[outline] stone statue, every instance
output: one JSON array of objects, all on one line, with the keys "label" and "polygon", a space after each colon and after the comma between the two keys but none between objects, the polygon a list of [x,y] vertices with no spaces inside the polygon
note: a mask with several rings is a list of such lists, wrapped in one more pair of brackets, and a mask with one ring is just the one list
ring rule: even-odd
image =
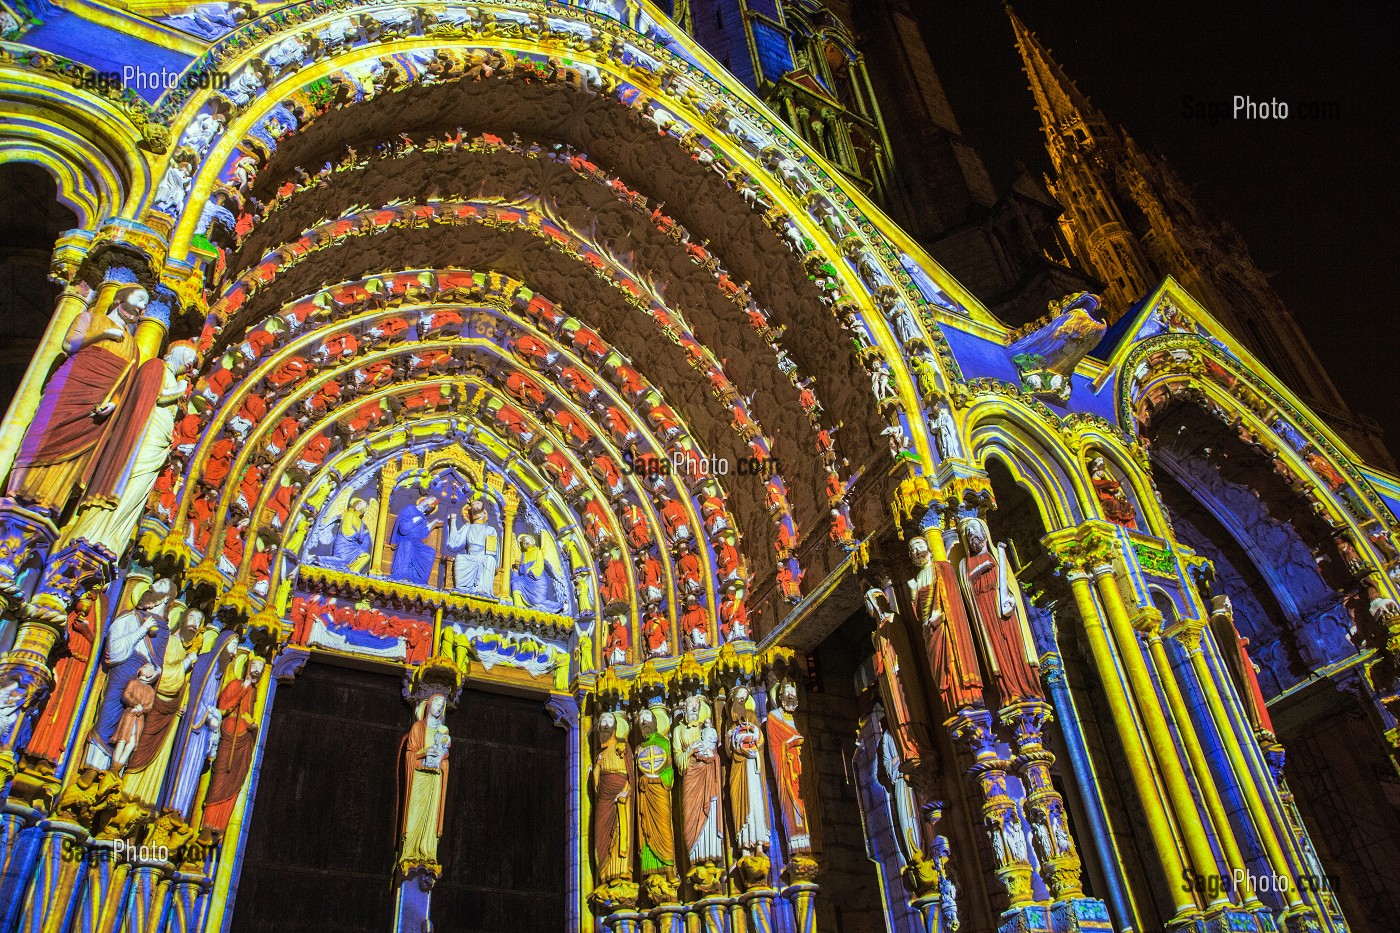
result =
[{"label": "stone statue", "polygon": [[764,741],[758,722],[755,700],[745,686],[736,686],[729,701],[727,730],[725,742],[730,761],[728,789],[736,846],[747,856],[765,854],[769,843],[766,791],[762,756]]},{"label": "stone statue", "polygon": [[657,699],[637,714],[637,723],[641,738],[636,750],[638,829],[640,868],[643,880],[654,902],[665,896],[674,896],[676,874],[674,836],[672,820],[672,789],[675,779],[670,732],[670,715]]},{"label": "stone statue", "polygon": [[204,804],[202,825],[221,832],[226,828],[251,766],[257,742],[259,724],[254,714],[265,663],[259,656],[249,655],[241,676],[237,674],[221,691],[217,704],[221,717],[221,726],[217,752],[211,766],[211,773]]},{"label": "stone statue", "polygon": [[720,807],[721,783],[721,765],[718,752],[719,738],[709,701],[701,694],[686,695],[680,710],[680,720],[674,731],[675,760],[681,783],[681,839],[687,850],[688,862],[693,865],[722,863],[724,856],[724,840]]},{"label": "stone statue", "polygon": [[363,573],[369,568],[373,544],[373,540],[366,516],[370,510],[368,502],[364,498],[355,497],[350,499],[339,516],[329,515],[318,532],[317,544],[330,547],[330,554],[317,558],[317,563],[328,569],[344,572]]},{"label": "stone statue", "polygon": [[971,617],[987,648],[986,657],[1003,706],[1027,698],[1043,698],[1044,694],[1037,669],[1038,661],[1016,578],[1002,545],[993,548],[987,526],[981,518],[972,518],[961,524],[966,553],[959,565],[959,580]]},{"label": "stone statue", "polygon": [[139,353],[134,336],[134,325],[150,300],[147,291],[132,284],[117,290],[113,305],[103,313],[83,311],[71,325],[62,347],[68,356],[45,385],[37,411],[26,432],[7,485],[8,495],[54,514],[61,512],[75,489],[83,482],[105,445],[111,444],[118,457],[134,449],[140,436],[116,435],[112,417],[126,394]]},{"label": "stone statue", "polygon": [[197,640],[203,621],[203,613],[193,609],[187,611],[176,632],[166,640],[164,653],[159,665],[159,677],[155,684],[155,695],[147,713],[143,733],[128,761],[123,783],[124,791],[148,804],[156,804],[175,737],[174,727],[185,706],[189,675],[198,658]]},{"label": "stone statue", "polygon": [[[124,772],[130,756],[139,742],[144,730],[144,723],[156,696],[155,682],[161,671],[153,664],[147,661],[138,670],[136,676],[130,679],[122,690],[121,701],[123,708],[112,735],[113,750],[111,759],[112,771],[120,777]],[[18,710],[15,706],[14,711],[17,716]]]},{"label": "stone statue", "polygon": [[600,714],[596,728],[597,748],[589,780],[595,795],[592,839],[595,862],[595,877],[601,887],[632,879],[631,861],[633,824],[632,815],[632,788],[634,780],[634,762],[627,740],[628,725],[623,714],[608,711]]},{"label": "stone statue", "polygon": [[451,738],[445,722],[446,699],[443,694],[435,693],[417,705],[415,723],[403,740],[403,762],[405,794],[400,843],[399,871],[404,874],[416,868],[424,868],[436,874],[438,870],[437,849],[444,822],[446,786]]},{"label": "stone statue", "polygon": [[181,731],[171,758],[174,769],[164,806],[176,810],[185,821],[191,819],[200,780],[217,753],[223,716],[218,707],[219,686],[228,664],[236,654],[237,639],[232,632],[217,633],[210,649],[200,655],[191,672],[188,705]]},{"label": "stone statue", "polygon": [[782,678],[769,689],[769,709],[766,725],[768,745],[778,797],[778,811],[783,820],[790,854],[811,851],[811,839],[806,808],[802,794],[802,749],[805,739],[798,729],[794,717],[798,702],[797,685],[789,678]]},{"label": "stone statue", "polygon": [[123,697],[127,685],[148,665],[157,670],[164,659],[166,643],[170,635],[167,616],[175,593],[172,582],[163,578],[152,583],[136,597],[134,607],[113,619],[103,640],[102,667],[106,674],[106,683],[89,736],[85,761],[89,765],[103,771],[110,768],[117,727],[126,707]]},{"label": "stone statue", "polygon": [[438,503],[435,497],[423,496],[400,510],[391,533],[390,540],[395,548],[390,574],[395,579],[422,586],[431,585],[437,554],[436,548],[427,541],[431,533],[441,526],[443,522],[429,519],[437,511]]},{"label": "stone statue", "polygon": [[940,397],[936,404],[937,415],[932,419],[930,426],[937,451],[941,459],[960,458],[964,455],[956,424],[952,416],[947,399]]},{"label": "stone statue", "polygon": [[[67,536],[101,546],[114,555],[121,555],[132,540],[151,491],[169,456],[174,431],[176,406],[189,389],[187,380],[179,378],[195,366],[197,360],[194,348],[182,342],[171,347],[164,360],[151,360],[141,366],[133,380],[134,389],[123,401],[114,423],[114,433],[121,434],[131,423],[140,433],[130,462],[110,462],[115,475],[112,481],[90,485]],[[153,398],[145,387],[153,383],[159,387]]]},{"label": "stone statue", "polygon": [[1114,477],[1108,468],[1104,456],[1095,456],[1090,462],[1090,477],[1105,517],[1110,521],[1121,526],[1132,529],[1137,527],[1136,512],[1120,481]]},{"label": "stone statue", "polygon": [[[906,633],[893,605],[891,582],[887,574],[882,574],[877,585],[870,585],[865,594],[866,611],[875,622],[875,631],[871,634],[875,649],[874,664],[888,728],[895,738],[901,757],[910,769],[917,767],[929,746],[927,727],[918,702],[919,687],[916,670],[909,661],[911,652]],[[910,702],[911,692],[915,700]]]},{"label": "stone statue", "polygon": [[[953,716],[959,709],[983,704],[982,683],[973,640],[963,600],[959,594],[954,570],[948,561],[936,559],[928,537],[914,537],[909,544],[910,556],[917,570],[916,576],[907,584],[916,619],[922,629],[929,666],[942,699],[945,716]],[[941,551],[941,541],[935,542]],[[937,535],[935,529],[928,534]]]},{"label": "stone statue", "polygon": [[27,742],[26,752],[58,765],[69,743],[68,733],[84,693],[88,686],[86,676],[103,617],[105,602],[96,592],[90,591],[79,597],[68,617],[66,639],[67,654],[53,664],[54,686]]},{"label": "stone statue", "polygon": [[460,551],[453,557],[454,589],[469,595],[491,599],[495,598],[494,588],[498,560],[499,536],[496,529],[489,524],[485,501],[475,497],[462,510],[466,523],[459,523],[456,516],[452,516],[447,545]]}]

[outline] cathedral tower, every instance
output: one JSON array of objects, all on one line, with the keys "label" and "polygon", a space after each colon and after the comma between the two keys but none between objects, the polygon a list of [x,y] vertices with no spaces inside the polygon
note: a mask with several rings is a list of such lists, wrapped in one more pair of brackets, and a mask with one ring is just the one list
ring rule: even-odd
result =
[{"label": "cathedral tower", "polygon": [[1252,258],[1238,230],[1203,207],[1162,155],[1145,151],[1122,127],[1115,127],[1070,80],[1045,47],[1008,6],[1017,44],[1041,120],[1053,169],[1046,185],[1066,210],[1059,221],[1075,260],[1085,271],[1101,280],[1111,321],[1125,314],[1164,277],[1171,274],[1217,315],[1221,322],[1274,372],[1321,411],[1366,455],[1380,463],[1392,463],[1375,422],[1352,413],[1314,352],[1306,336]]}]

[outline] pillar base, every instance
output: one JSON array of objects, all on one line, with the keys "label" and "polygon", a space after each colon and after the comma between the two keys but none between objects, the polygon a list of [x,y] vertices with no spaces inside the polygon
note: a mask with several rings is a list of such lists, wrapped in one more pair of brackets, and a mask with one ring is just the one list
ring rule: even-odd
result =
[{"label": "pillar base", "polygon": [[774,926],[774,903],[778,892],[770,888],[761,888],[745,892],[738,897],[737,901],[743,906],[747,922],[747,933],[772,933]]},{"label": "pillar base", "polygon": [[911,904],[918,913],[920,920],[922,933],[942,933],[943,928],[941,896],[937,894],[930,894],[913,900]]},{"label": "pillar base", "polygon": [[1052,926],[1051,909],[1048,905],[1030,904],[1011,909],[1002,913],[998,925],[998,933],[1057,933],[1056,928]]},{"label": "pillar base", "polygon": [[797,882],[783,889],[781,895],[791,903],[796,933],[816,933],[815,898],[820,886],[811,882]]},{"label": "pillar base", "polygon": [[735,902],[731,899],[724,897],[709,897],[696,902],[693,906],[694,913],[700,918],[699,933],[727,933],[728,927],[727,916],[729,907]]},{"label": "pillar base", "polygon": [[602,922],[605,929],[611,933],[642,933],[642,924],[645,914],[632,910],[618,912],[603,918]]},{"label": "pillar base", "polygon": [[1106,903],[1101,900],[1085,897],[1077,897],[1054,903],[1050,909],[1052,929],[1058,933],[1075,933],[1097,931],[1104,933],[1114,933],[1113,927]]},{"label": "pillar base", "polygon": [[657,933],[685,933],[685,919],[686,909],[683,905],[670,904],[656,907],[648,915],[652,925]]},{"label": "pillar base", "polygon": [[430,913],[431,891],[438,877],[434,873],[423,868],[416,868],[408,871],[398,884],[396,896],[395,933],[422,933],[430,928]]},{"label": "pillar base", "polygon": [[1279,929],[1285,933],[1321,933],[1322,927],[1314,908],[1306,906],[1301,906],[1284,912],[1279,919]]}]

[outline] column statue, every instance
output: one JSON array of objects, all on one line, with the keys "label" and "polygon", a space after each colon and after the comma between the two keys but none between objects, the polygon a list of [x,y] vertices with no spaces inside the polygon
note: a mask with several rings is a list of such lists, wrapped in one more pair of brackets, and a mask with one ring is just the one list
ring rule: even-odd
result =
[{"label": "column statue", "polygon": [[641,739],[636,750],[638,829],[640,867],[644,889],[653,904],[674,903],[678,888],[672,815],[672,788],[676,779],[672,751],[670,717],[658,692],[636,716]]},{"label": "column statue", "polygon": [[210,769],[211,773],[203,811],[202,825],[221,832],[226,829],[251,766],[258,738],[259,724],[254,714],[265,661],[256,655],[248,655],[241,676],[235,670],[235,676],[220,692],[217,705],[221,716],[221,725],[217,751]]},{"label": "column statue", "polygon": [[46,384],[35,415],[26,432],[7,485],[8,495],[55,515],[62,512],[73,492],[89,477],[100,449],[109,442],[128,451],[135,448],[136,436],[115,436],[113,415],[126,396],[139,353],[134,333],[135,323],[149,302],[149,293],[138,285],[129,285],[117,290],[112,306],[102,312],[82,311],[69,330],[62,347],[68,355]]},{"label": "column statue", "polygon": [[88,739],[85,762],[100,770],[110,769],[117,725],[127,707],[122,698],[127,686],[147,664],[158,672],[170,634],[167,618],[174,595],[174,584],[166,578],[151,583],[135,597],[135,606],[113,619],[103,640],[102,663],[106,681]]},{"label": "column statue", "polygon": [[865,592],[866,611],[875,621],[875,631],[871,634],[875,649],[874,662],[886,723],[898,746],[900,756],[908,769],[917,768],[931,747],[921,701],[917,671],[912,662],[912,650],[894,603],[893,586],[888,574],[881,574]]},{"label": "column statue", "polygon": [[401,830],[398,869],[402,876],[418,868],[436,875],[441,869],[437,859],[437,850],[444,823],[446,786],[451,738],[445,722],[446,700],[444,694],[434,693],[417,705],[415,722],[403,741],[402,767],[405,792]]},{"label": "column statue", "polygon": [[198,657],[198,639],[203,621],[203,613],[193,609],[187,611],[178,628],[166,641],[153,703],[147,714],[143,733],[128,761],[123,782],[124,791],[148,804],[155,804],[163,783],[165,770],[177,732],[174,727],[186,705],[189,675]]},{"label": "column statue", "polygon": [[805,739],[798,729],[793,715],[798,705],[798,692],[796,683],[791,678],[783,678],[774,683],[770,690],[769,710],[766,723],[768,744],[778,796],[778,810],[785,828],[790,858],[793,854],[811,851],[811,838],[806,808],[802,794],[802,749]]},{"label": "column statue", "polygon": [[[124,400],[115,420],[114,437],[130,430],[137,434],[132,457],[117,462],[115,449],[101,453],[102,468],[95,471],[94,482],[88,487],[67,537],[103,547],[113,555],[121,555],[132,540],[151,491],[168,458],[172,442],[177,404],[185,397],[189,384],[182,376],[197,364],[194,348],[182,342],[171,347],[164,360],[150,360],[140,367],[133,382],[135,388]],[[151,384],[157,387],[153,395],[148,390]]]},{"label": "column statue", "polygon": [[764,739],[758,724],[755,701],[746,686],[738,685],[732,691],[728,706],[728,720],[725,741],[730,760],[728,791],[737,847],[744,856],[764,855],[769,845],[766,792],[762,761]]},{"label": "column statue", "polygon": [[592,840],[595,860],[595,877],[600,888],[611,888],[615,883],[632,881],[633,802],[632,795],[635,771],[633,756],[627,742],[628,725],[624,713],[605,711],[599,715],[596,731],[597,746],[590,778],[595,797],[594,803]]},{"label": "column statue", "polygon": [[980,517],[964,521],[961,526],[966,552],[959,565],[959,582],[971,616],[986,648],[985,657],[1004,706],[1026,698],[1043,698],[1044,693],[1037,670],[1038,660],[1018,584],[1002,544],[993,547],[986,523]]},{"label": "column statue", "polygon": [[952,717],[959,709],[983,704],[982,681],[965,606],[958,590],[957,576],[950,562],[941,558],[942,546],[936,529],[911,540],[908,550],[917,572],[907,585],[915,616],[923,633],[927,658],[941,698],[945,715]]},{"label": "column statue", "polygon": [[37,718],[26,748],[28,753],[58,766],[69,741],[68,733],[88,685],[86,676],[105,612],[105,601],[97,591],[88,591],[79,598],[69,616],[66,629],[67,654],[53,665],[54,687],[41,713]]},{"label": "column statue", "polygon": [[233,632],[223,632],[216,635],[210,648],[199,656],[191,673],[188,705],[172,757],[174,773],[163,805],[178,812],[181,818],[188,821],[192,818],[196,795],[203,775],[217,754],[223,716],[218,707],[219,690],[226,668],[236,655],[237,639]]},{"label": "column statue", "polygon": [[696,692],[685,696],[679,709],[679,720],[674,732],[673,750],[681,785],[681,840],[686,849],[688,862],[692,866],[689,878],[696,888],[702,890],[718,882],[724,858],[724,836],[720,802],[722,781],[718,731],[713,721],[713,711],[709,701],[703,694]]}]

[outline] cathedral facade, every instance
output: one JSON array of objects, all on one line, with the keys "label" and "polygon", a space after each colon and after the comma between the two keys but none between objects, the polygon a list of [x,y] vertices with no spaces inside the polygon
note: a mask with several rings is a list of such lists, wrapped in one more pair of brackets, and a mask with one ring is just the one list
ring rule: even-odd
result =
[{"label": "cathedral facade", "polygon": [[1089,103],[1024,23],[1009,13],[1053,169],[999,191],[961,131],[908,3],[802,0],[201,3],[0,0],[0,186],[31,220],[32,239],[4,253],[17,309],[0,376],[13,393],[0,433],[0,932],[440,931],[601,933],[953,933],[957,931],[1385,931],[1400,914],[1400,525],[1400,479],[1374,425],[1350,411],[1233,229],[1197,204],[1183,181]]}]

